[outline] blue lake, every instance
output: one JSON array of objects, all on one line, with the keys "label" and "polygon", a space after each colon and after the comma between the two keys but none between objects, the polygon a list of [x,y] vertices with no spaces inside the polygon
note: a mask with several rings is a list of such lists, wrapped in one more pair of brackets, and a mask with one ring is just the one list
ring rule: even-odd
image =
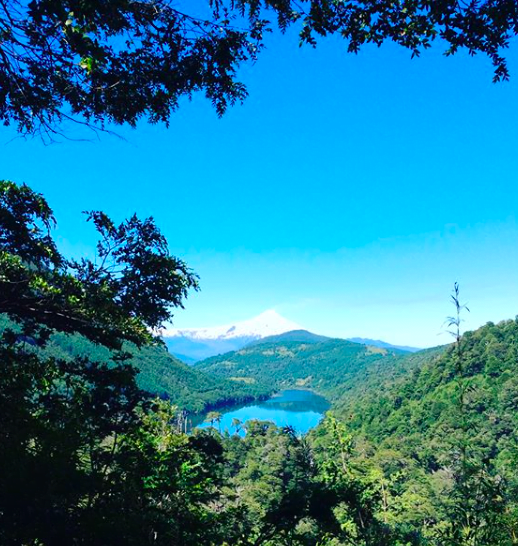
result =
[{"label": "blue lake", "polygon": [[[222,432],[227,431],[232,434],[236,432],[235,427],[231,425],[233,420],[237,419],[243,423],[249,420],[271,421],[280,427],[291,426],[300,434],[304,434],[310,429],[316,426],[323,417],[324,412],[328,410],[330,405],[326,399],[309,390],[285,390],[260,403],[221,410],[222,417],[220,423],[214,423],[214,427]],[[196,425],[200,428],[210,427],[211,423],[203,422]]]}]

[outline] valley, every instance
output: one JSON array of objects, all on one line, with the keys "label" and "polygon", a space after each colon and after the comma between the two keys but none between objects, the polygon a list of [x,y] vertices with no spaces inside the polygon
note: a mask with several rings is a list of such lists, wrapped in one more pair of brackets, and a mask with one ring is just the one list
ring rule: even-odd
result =
[{"label": "valley", "polygon": [[352,342],[346,340],[326,338],[303,330],[299,330],[261,339],[239,350],[206,359],[196,364],[194,368],[206,374],[235,382],[270,388],[275,391],[289,388],[310,389],[325,396],[332,402],[348,397],[354,397],[382,382],[408,372],[420,359],[420,353],[410,353],[396,349],[391,350]]},{"label": "valley", "polygon": [[[496,324],[490,323],[473,332],[466,332],[458,343],[414,352],[330,338],[299,329],[253,340],[244,347],[188,365],[173,357],[161,344],[140,348],[127,345],[137,382],[149,400],[156,396],[177,406],[168,423],[184,428],[178,418],[187,419],[190,442],[216,442],[225,452],[225,462],[218,463],[231,485],[246,492],[250,518],[246,524],[261,536],[269,528],[261,514],[267,505],[270,515],[277,510],[265,497],[254,501],[257,490],[272,491],[286,503],[294,502],[271,484],[272,472],[284,473],[294,464],[292,485],[310,504],[298,507],[296,518],[312,517],[318,525],[297,535],[301,545],[331,531],[335,537],[349,536],[338,530],[329,531],[326,521],[347,522],[358,536],[362,536],[361,520],[355,520],[352,513],[342,514],[338,507],[345,501],[372,519],[368,530],[385,538],[375,545],[443,546],[460,544],[455,538],[443,543],[442,536],[454,537],[460,516],[455,502],[473,498],[486,504],[477,517],[498,519],[497,544],[508,545],[506,526],[512,527],[518,479],[516,472],[516,438],[518,407],[518,351],[518,321],[510,320]],[[32,348],[43,358],[70,362],[86,358],[115,366],[112,353],[80,336],[54,333],[44,348]],[[312,506],[325,493],[325,516]],[[5,332],[17,326],[3,317],[0,328]],[[313,463],[303,463],[307,449]],[[464,449],[465,463],[455,454]],[[347,464],[340,470],[336,465],[342,458]],[[478,508],[475,503],[469,507],[471,517]],[[233,500],[223,497],[229,511]],[[233,525],[245,524],[241,515]]]}]

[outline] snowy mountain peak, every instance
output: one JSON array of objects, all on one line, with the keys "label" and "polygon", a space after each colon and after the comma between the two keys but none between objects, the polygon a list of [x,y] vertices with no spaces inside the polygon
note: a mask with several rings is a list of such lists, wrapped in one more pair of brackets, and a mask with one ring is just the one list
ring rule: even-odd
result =
[{"label": "snowy mountain peak", "polygon": [[204,328],[197,328],[175,329],[165,330],[162,334],[164,338],[169,338],[182,337],[194,340],[222,340],[238,338],[247,338],[253,340],[294,330],[302,329],[299,325],[281,316],[274,310],[267,310],[254,318],[228,325]]}]

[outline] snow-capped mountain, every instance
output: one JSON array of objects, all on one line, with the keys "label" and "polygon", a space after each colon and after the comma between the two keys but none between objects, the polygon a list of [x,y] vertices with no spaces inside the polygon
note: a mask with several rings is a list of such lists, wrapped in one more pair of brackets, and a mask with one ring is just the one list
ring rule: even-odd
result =
[{"label": "snow-capped mountain", "polygon": [[281,316],[274,310],[268,310],[251,319],[229,325],[204,328],[171,329],[165,330],[162,334],[164,338],[185,337],[198,340],[203,339],[229,339],[241,337],[250,337],[254,339],[258,339],[272,335],[276,335],[290,331],[301,329],[299,325]]},{"label": "snow-capped mountain", "polygon": [[[267,337],[276,336],[289,332],[305,330],[300,325],[283,317],[273,310],[268,310],[251,319],[227,325],[203,328],[166,329],[160,332],[170,352],[185,362],[191,364],[209,357],[240,349],[249,344]],[[412,352],[420,349],[410,347],[392,345],[383,341],[361,338],[345,338],[349,341],[391,349],[399,349]]]},{"label": "snow-capped mountain", "polygon": [[230,351],[239,349],[251,342],[262,338],[287,332],[302,329],[299,325],[283,317],[273,310],[268,310],[251,319],[228,325],[204,328],[169,329],[162,331],[162,336],[170,352],[186,362],[192,363],[205,358]]}]

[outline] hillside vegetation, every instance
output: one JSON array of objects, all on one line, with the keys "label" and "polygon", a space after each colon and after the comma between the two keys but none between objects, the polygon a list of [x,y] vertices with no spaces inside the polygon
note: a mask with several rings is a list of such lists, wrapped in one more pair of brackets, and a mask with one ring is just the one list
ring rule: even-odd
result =
[{"label": "hillside vegetation", "polygon": [[[182,362],[170,354],[163,345],[150,345],[139,348],[129,343],[123,349],[132,355],[126,362],[137,371],[136,379],[138,386],[149,395],[171,400],[178,408],[196,413],[213,409],[229,404],[245,402],[268,395],[272,391],[259,386],[233,382],[217,377],[212,377]],[[55,332],[43,348],[32,347],[45,357],[68,360],[79,358],[87,358],[93,361],[114,365],[113,355],[106,347],[94,343],[79,335],[69,335]],[[0,317],[0,335],[7,327],[13,325],[4,317]]]},{"label": "hillside vegetation", "polygon": [[[412,356],[421,360],[410,372],[367,391],[363,397],[351,399],[344,397],[335,403],[335,413],[346,425],[355,440],[354,464],[362,468],[366,476],[377,476],[378,486],[383,488],[384,499],[379,516],[392,528],[405,528],[415,534],[419,544],[499,544],[516,544],[516,527],[518,519],[518,319],[488,325],[462,336],[459,344],[440,350],[423,351]],[[322,432],[317,430],[314,434],[316,441]]]},{"label": "hillside vegetation", "polygon": [[[491,323],[473,332],[468,332],[464,335],[460,346],[462,371],[459,375],[456,349],[452,346],[443,354],[431,351],[427,359],[407,376],[382,391],[372,391],[362,400],[348,405],[343,403],[337,413],[350,413],[349,425],[356,430],[360,431],[377,444],[399,450],[416,458],[432,470],[442,463],[441,456],[456,436],[461,418],[467,420],[465,427],[471,444],[488,460],[496,457],[495,461],[500,466],[508,464],[508,459],[515,446],[518,421],[518,320],[509,320],[496,325]],[[463,407],[459,408],[459,393],[463,390]]]},{"label": "hillside vegetation", "polygon": [[276,390],[293,387],[313,389],[335,402],[354,393],[359,394],[386,379],[395,377],[420,364],[422,358],[419,353],[411,354],[400,351],[359,344],[344,340],[326,338],[302,331],[283,334],[262,340],[240,350],[207,359],[197,364],[195,368],[206,373],[235,381],[243,381]]},{"label": "hillside vegetation", "polygon": [[[323,393],[332,401],[336,425],[331,415],[310,434],[309,441],[315,457],[329,457],[334,440],[330,430],[343,425],[340,445],[347,446],[346,463],[342,470],[373,503],[372,517],[386,530],[386,544],[449,546],[517,545],[518,503],[518,319],[495,324],[490,323],[473,332],[467,332],[457,343],[409,354],[379,350],[339,340],[298,342],[293,334],[283,340],[281,336],[239,351],[207,360],[199,365],[202,369],[224,377],[237,376],[280,388],[296,385],[313,388]],[[370,544],[369,539],[362,539],[357,544]],[[346,541],[335,544],[356,544]]]}]

